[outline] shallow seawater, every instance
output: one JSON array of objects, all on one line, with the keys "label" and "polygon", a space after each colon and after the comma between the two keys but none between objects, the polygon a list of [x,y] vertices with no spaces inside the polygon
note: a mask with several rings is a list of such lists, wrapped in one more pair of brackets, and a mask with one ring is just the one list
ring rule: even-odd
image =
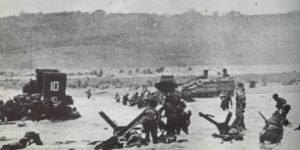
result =
[{"label": "shallow seawater", "polygon": [[[293,131],[300,123],[300,111],[298,107],[300,103],[298,97],[300,97],[300,85],[284,86],[277,84],[270,84],[264,87],[260,86],[253,89],[246,89],[247,95],[247,103],[245,115],[245,121],[247,129],[245,132],[244,141],[240,141],[226,142],[222,143],[220,139],[210,136],[217,131],[216,127],[203,118],[199,117],[198,112],[208,113],[214,115],[216,120],[223,122],[228,112],[220,110],[220,98],[202,98],[196,99],[196,102],[191,103],[187,103],[187,110],[191,110],[193,114],[191,118],[190,133],[189,135],[182,134],[178,139],[186,139],[189,141],[184,143],[160,144],[151,145],[138,148],[150,150],[155,149],[194,150],[204,149],[207,150],[226,149],[235,150],[254,150],[258,149],[265,150],[278,150],[283,149],[298,150],[300,146],[300,131]],[[110,137],[113,131],[111,127],[99,116],[98,112],[102,110],[113,120],[119,125],[125,125],[135,118],[142,110],[135,107],[124,106],[120,103],[115,102],[112,95],[94,95],[93,100],[87,100],[85,96],[84,89],[80,90],[69,90],[68,94],[72,95],[75,101],[75,105],[82,116],[80,119],[60,122],[53,122],[45,120],[38,122],[25,121],[26,127],[17,127],[17,124],[0,126],[0,136],[4,136],[11,140],[0,142],[0,146],[4,144],[17,141],[24,136],[25,132],[32,131],[38,132],[44,144],[43,146],[30,146],[26,149],[32,149],[36,150],[45,149],[93,149],[93,146],[87,145],[89,141],[104,140]],[[267,144],[263,145],[259,144],[258,137],[259,133],[264,125],[264,120],[259,116],[258,111],[261,111],[268,119],[275,109],[275,102],[271,99],[274,92],[287,99],[289,104],[291,104],[292,109],[288,115],[288,119],[292,122],[292,127],[284,127],[284,136],[281,143],[272,145]],[[70,140],[71,144],[59,144],[56,142],[65,142]],[[234,114],[231,120],[231,123],[234,119]],[[234,108],[230,109],[234,113]],[[134,147],[127,149],[137,149]]]}]

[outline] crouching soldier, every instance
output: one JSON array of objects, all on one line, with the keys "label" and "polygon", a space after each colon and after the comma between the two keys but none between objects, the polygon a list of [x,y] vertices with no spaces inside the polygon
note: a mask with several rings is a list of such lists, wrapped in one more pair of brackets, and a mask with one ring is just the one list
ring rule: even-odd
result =
[{"label": "crouching soldier", "polygon": [[160,120],[160,116],[158,112],[155,108],[157,105],[157,101],[155,100],[149,100],[149,108],[145,109],[144,112],[144,118],[142,119],[142,123],[146,136],[145,135],[145,140],[149,142],[150,140],[150,133],[152,137],[152,141],[155,145],[157,142],[157,133],[158,121]]},{"label": "crouching soldier", "polygon": [[23,149],[30,145],[34,143],[37,145],[43,145],[43,143],[40,138],[39,134],[34,132],[27,132],[23,138],[22,138],[17,142],[7,144],[2,146],[1,150],[10,150]]},{"label": "crouching soldier", "polygon": [[44,108],[42,103],[40,99],[36,99],[35,101],[34,99],[31,105],[31,108],[30,117],[32,121],[37,121],[41,120],[41,116],[43,112]]},{"label": "crouching soldier", "polygon": [[260,139],[259,137],[260,143],[265,143],[263,142],[268,141],[272,143],[277,143],[281,141],[283,133],[283,128],[281,123],[282,119],[282,117],[279,111],[275,111],[270,119],[266,120],[266,119],[260,112],[260,114],[263,118],[264,119],[266,124],[265,125],[260,133]]}]

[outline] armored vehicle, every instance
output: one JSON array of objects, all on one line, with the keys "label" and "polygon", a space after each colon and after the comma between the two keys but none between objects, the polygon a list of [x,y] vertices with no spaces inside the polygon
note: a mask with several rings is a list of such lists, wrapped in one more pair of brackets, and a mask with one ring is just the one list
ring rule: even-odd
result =
[{"label": "armored vehicle", "polygon": [[189,97],[210,97],[219,96],[220,93],[228,93],[231,95],[235,94],[234,93],[235,85],[235,81],[233,77],[230,77],[227,73],[227,69],[223,69],[223,73],[222,77],[208,77],[208,70],[204,70],[204,75],[197,78],[181,85],[183,87],[182,92],[182,97],[185,99]]},{"label": "armored vehicle", "polygon": [[208,77],[208,70],[204,70],[204,75],[201,76],[195,79],[193,79],[187,82],[178,84],[175,80],[173,75],[161,76],[160,82],[156,84],[156,88],[163,92],[170,92],[174,91],[178,86],[182,87],[181,93],[181,97],[185,100],[189,101],[193,98],[198,97],[210,97],[219,96],[220,93],[228,93],[231,95],[235,94],[234,93],[235,85],[235,80],[227,74],[227,69],[223,69],[223,73],[222,77]]},{"label": "armored vehicle", "polygon": [[23,93],[31,95],[35,94],[39,94],[45,99],[50,99],[54,104],[59,103],[66,105],[71,105],[73,104],[73,100],[71,96],[65,94],[66,89],[67,77],[66,73],[62,73],[55,69],[36,69],[36,80],[32,80],[28,83],[23,86]]},{"label": "armored vehicle", "polygon": [[7,101],[5,105],[7,112],[6,116],[8,121],[14,120],[18,120],[26,117],[34,121],[35,120],[47,119],[56,120],[62,120],[75,119],[81,117],[79,113],[76,109],[69,106],[73,104],[73,100],[71,96],[66,95],[66,89],[67,77],[66,73],[62,73],[55,69],[36,69],[36,80],[32,80],[23,86],[23,94],[17,95],[11,100]]}]

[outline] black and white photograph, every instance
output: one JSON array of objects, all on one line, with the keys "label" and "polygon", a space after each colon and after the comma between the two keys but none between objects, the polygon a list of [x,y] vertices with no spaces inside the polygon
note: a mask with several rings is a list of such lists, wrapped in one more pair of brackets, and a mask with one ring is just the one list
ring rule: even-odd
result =
[{"label": "black and white photograph", "polygon": [[300,0],[295,0],[0,0],[0,150],[112,150],[228,150],[298,150],[300,146],[300,65]]}]

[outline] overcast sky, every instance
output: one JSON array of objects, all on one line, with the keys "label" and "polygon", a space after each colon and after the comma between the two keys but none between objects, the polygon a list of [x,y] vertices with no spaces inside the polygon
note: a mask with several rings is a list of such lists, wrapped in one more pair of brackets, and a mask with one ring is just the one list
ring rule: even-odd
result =
[{"label": "overcast sky", "polygon": [[22,11],[30,13],[34,13],[41,12],[45,13],[52,12],[71,11],[75,11],[92,12],[98,9],[102,9],[109,13],[112,12],[120,12],[124,13],[141,12],[149,13],[166,14],[176,14],[184,12],[191,10],[195,10],[200,12],[204,14],[206,13],[210,14],[215,11],[217,11],[221,14],[233,10],[240,11],[241,13],[250,15],[257,14],[262,14],[285,13],[292,11],[299,10],[300,8],[300,0],[0,0],[0,17],[3,17],[13,15],[18,15]]}]

